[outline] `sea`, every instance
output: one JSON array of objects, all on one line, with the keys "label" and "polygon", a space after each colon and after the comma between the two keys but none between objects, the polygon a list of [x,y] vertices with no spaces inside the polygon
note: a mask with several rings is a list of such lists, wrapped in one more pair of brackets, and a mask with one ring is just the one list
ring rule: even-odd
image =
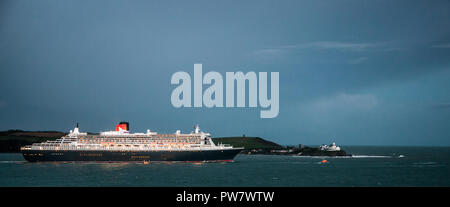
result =
[{"label": "sea", "polygon": [[[0,186],[179,186],[184,187],[207,186],[312,186],[316,187],[331,186],[450,186],[450,147],[405,147],[343,146],[344,151],[353,155],[349,157],[309,157],[270,155],[238,155],[233,162],[223,163],[183,163],[175,162],[146,164],[142,163],[27,163],[19,153],[0,153]],[[329,162],[321,162],[325,159]]]}]

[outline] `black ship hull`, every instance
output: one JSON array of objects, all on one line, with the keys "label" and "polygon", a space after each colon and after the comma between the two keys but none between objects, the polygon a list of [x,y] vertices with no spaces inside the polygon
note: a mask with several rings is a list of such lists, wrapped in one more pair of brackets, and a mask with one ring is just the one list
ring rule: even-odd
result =
[{"label": "black ship hull", "polygon": [[222,150],[175,151],[105,151],[93,150],[89,151],[53,150],[23,150],[22,153],[25,159],[30,162],[86,162],[142,162],[165,161],[182,161],[186,162],[217,161],[232,161],[234,158],[242,149],[224,149]]}]

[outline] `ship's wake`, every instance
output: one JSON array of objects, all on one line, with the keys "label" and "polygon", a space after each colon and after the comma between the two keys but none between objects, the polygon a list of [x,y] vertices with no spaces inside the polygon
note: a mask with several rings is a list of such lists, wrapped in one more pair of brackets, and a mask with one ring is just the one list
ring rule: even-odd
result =
[{"label": "ship's wake", "polygon": [[19,161],[15,160],[17,161],[0,161],[0,164],[15,163],[19,164],[23,163],[27,163],[27,161]]},{"label": "ship's wake", "polygon": [[376,155],[352,155],[351,158],[393,158],[392,156]]},{"label": "ship's wake", "polygon": [[352,155],[350,156],[294,156],[292,157],[309,158],[325,158],[342,159],[361,158],[396,158],[392,156],[378,155]]}]

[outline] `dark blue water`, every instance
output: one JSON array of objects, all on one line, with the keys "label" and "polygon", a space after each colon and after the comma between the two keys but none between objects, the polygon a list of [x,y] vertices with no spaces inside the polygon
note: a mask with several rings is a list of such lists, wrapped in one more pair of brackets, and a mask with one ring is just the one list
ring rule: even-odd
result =
[{"label": "dark blue water", "polygon": [[[200,164],[184,163],[133,164],[105,163],[29,163],[23,160],[21,154],[0,154],[0,186],[450,186],[450,147],[343,147],[347,152],[356,155],[352,158],[295,157],[289,156],[255,155],[238,155],[233,163],[204,163]],[[325,158],[330,162],[323,164],[319,162]]]}]

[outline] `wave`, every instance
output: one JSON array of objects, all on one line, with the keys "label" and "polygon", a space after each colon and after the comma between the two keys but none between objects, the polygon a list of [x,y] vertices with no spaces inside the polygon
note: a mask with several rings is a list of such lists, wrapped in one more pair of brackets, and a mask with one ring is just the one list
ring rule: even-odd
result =
[{"label": "wave", "polygon": [[343,159],[360,158],[394,158],[391,156],[373,155],[352,155],[350,156],[334,156],[336,157],[330,156],[291,156],[294,157],[313,158],[326,158],[339,159]]},{"label": "wave", "polygon": [[392,156],[375,155],[353,155],[350,157],[355,158],[392,158]]},{"label": "wave", "polygon": [[25,163],[28,161],[0,161],[0,165],[2,163]]},{"label": "wave", "polygon": [[353,158],[350,156],[307,156],[303,155],[301,156],[294,155],[290,157],[303,158],[322,158],[320,159],[329,158],[334,158],[332,159],[337,158],[341,159],[346,158]]},{"label": "wave", "polygon": [[446,165],[441,163],[435,162],[417,162],[419,163],[414,163],[410,166],[422,168],[435,167],[443,167],[448,165]]},{"label": "wave", "polygon": [[418,163],[413,163],[413,165],[433,165],[438,163],[436,162],[416,162]]}]

